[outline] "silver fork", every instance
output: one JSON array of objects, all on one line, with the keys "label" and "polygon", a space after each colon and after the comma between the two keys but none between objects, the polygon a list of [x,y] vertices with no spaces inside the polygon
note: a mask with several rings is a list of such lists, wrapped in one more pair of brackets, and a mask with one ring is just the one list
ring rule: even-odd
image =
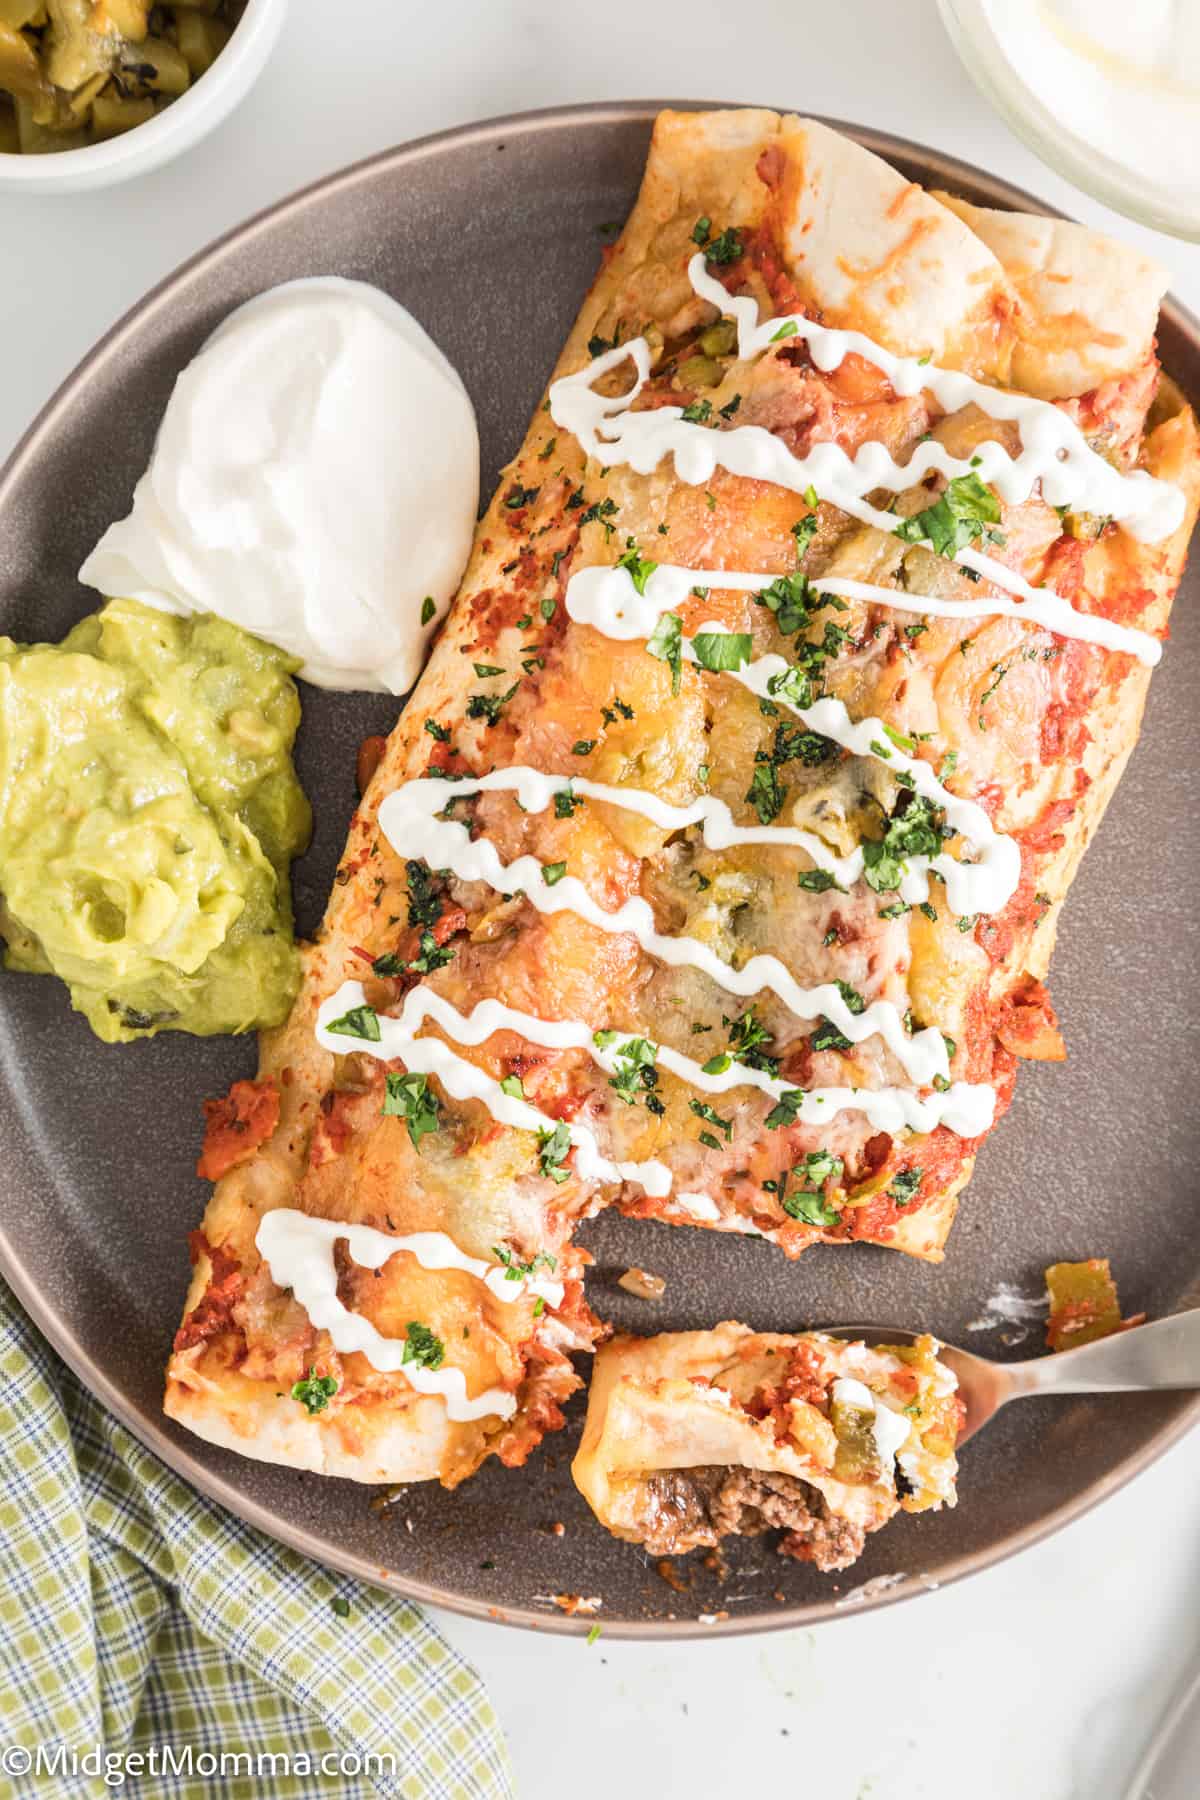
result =
[{"label": "silver fork", "polygon": [[[1139,1390],[1200,1388],[1200,1307],[1127,1330],[1075,1349],[1020,1362],[1002,1363],[943,1343],[938,1358],[956,1375],[967,1416],[957,1442],[961,1445],[988,1423],[999,1409],[1012,1400],[1032,1396],[1119,1392]],[[914,1342],[917,1334],[889,1326],[839,1325],[824,1327],[828,1334],[877,1344]]]}]

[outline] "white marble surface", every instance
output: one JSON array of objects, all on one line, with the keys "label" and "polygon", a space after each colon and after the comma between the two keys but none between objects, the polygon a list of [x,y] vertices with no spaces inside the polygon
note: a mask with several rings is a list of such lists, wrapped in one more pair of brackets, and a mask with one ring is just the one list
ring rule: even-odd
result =
[{"label": "white marble surface", "polygon": [[[474,1659],[489,1682],[512,1743],[523,1800],[726,1793],[761,1785],[832,1800],[1119,1800],[1146,1734],[1195,1651],[1200,1572],[1193,1497],[1200,1491],[1200,1435],[1088,1518],[1016,1560],[919,1602],[803,1632],[677,1647],[549,1640],[445,1617],[446,1630]],[[722,96],[859,119],[963,155],[1100,224],[1113,218],[1039,165],[978,98],[945,40],[931,0],[760,0],[756,9],[718,0],[455,0],[435,6],[391,0],[296,0],[280,49],[251,101],[208,141],[169,169],[98,196],[0,200],[0,455],[90,343],[152,284],[216,234],[295,187],[395,141],[472,119],[561,102],[637,96]],[[1200,309],[1200,251],[1118,224],[1174,267],[1178,291]]]}]

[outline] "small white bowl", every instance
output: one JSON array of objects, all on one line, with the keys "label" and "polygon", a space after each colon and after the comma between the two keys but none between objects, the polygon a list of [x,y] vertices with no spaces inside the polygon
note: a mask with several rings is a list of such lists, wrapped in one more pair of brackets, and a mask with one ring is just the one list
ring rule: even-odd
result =
[{"label": "small white bowl", "polygon": [[100,188],[164,165],[209,132],[241,102],[259,76],[281,33],[289,0],[250,0],[230,39],[211,66],[188,90],[151,120],[105,142],[74,149],[30,155],[0,153],[0,191],[36,194],[71,192]]}]

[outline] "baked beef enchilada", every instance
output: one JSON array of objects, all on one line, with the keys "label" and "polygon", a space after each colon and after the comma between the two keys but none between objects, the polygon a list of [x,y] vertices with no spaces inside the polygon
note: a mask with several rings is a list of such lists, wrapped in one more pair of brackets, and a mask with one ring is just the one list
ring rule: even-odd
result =
[{"label": "baked beef enchilada", "polygon": [[910,1346],[869,1346],[819,1334],[763,1334],[729,1321],[711,1330],[613,1339],[599,1349],[589,1387],[587,1419],[572,1474],[598,1518],[615,1535],[641,1544],[653,1555],[672,1555],[718,1545],[724,1537],[782,1530],[779,1552],[830,1571],[847,1567],[861,1554],[866,1538],[902,1510],[917,1512],[955,1505],[956,1443],[964,1411],[952,1372],[937,1360],[935,1340],[925,1336]]},{"label": "baked beef enchilada", "polygon": [[291,1020],[263,1040],[259,1076],[213,1106],[201,1169],[218,1181],[194,1250],[194,1279],[169,1371],[166,1410],[195,1431],[246,1453],[366,1480],[466,1477],[489,1452],[519,1463],[579,1382],[567,1354],[602,1334],[583,1298],[575,1225],[601,1207],[770,1238],[784,1253],[863,1239],[937,1261],[980,1142],[1010,1103],[1017,1060],[1065,1054],[1043,983],[1065,890],[1132,749],[1197,507],[1196,422],[1154,358],[1162,270],[1079,226],[991,213],[924,191],[826,127],[765,111],[660,116],[638,204],[583,307],[542,406],[480,525],[464,584],[431,659],[366,788]]}]

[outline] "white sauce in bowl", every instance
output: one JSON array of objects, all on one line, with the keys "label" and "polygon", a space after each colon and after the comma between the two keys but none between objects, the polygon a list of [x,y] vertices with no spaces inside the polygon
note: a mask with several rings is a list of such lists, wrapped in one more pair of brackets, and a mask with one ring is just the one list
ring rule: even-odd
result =
[{"label": "white sauce in bowl", "polygon": [[1045,0],[982,0],[982,8],[1014,76],[1055,120],[1060,130],[1143,182],[1172,195],[1176,203],[1200,217],[1200,10],[1189,0]]}]

